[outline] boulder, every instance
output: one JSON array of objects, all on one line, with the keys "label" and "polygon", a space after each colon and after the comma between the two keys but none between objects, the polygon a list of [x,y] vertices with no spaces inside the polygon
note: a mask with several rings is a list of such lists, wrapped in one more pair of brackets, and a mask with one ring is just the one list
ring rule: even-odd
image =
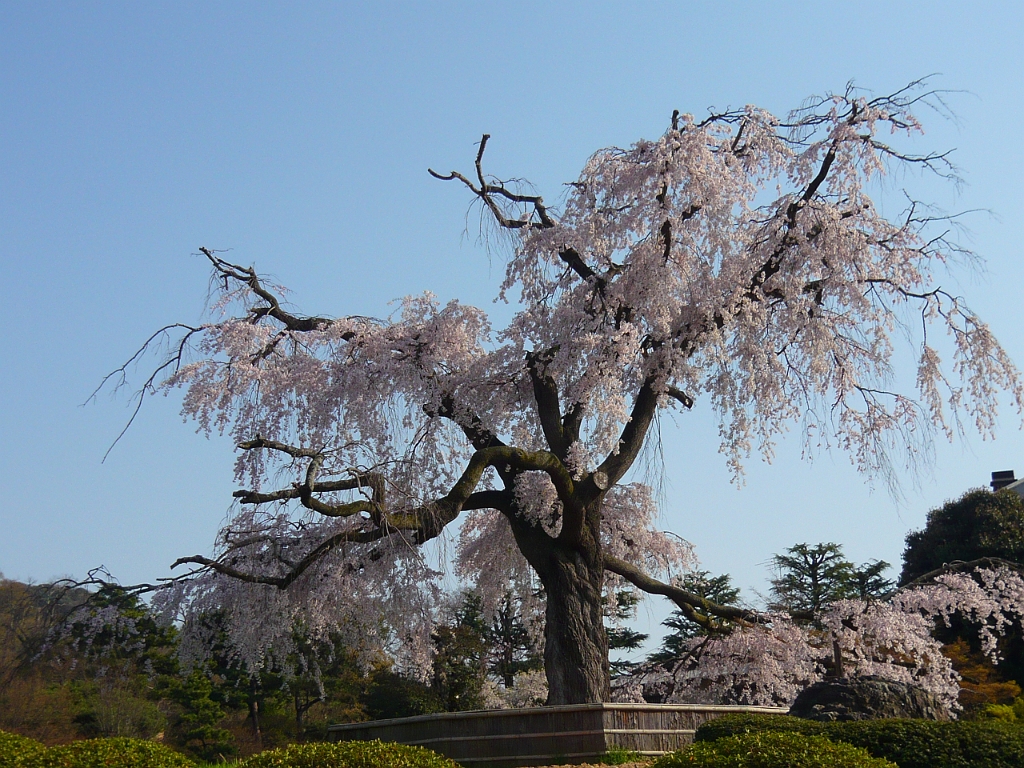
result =
[{"label": "boulder", "polygon": [[812,684],[798,695],[788,714],[805,719],[820,721],[843,721],[891,718],[911,718],[937,720],[951,720],[948,710],[936,696],[916,686],[873,676],[850,679],[829,679]]}]

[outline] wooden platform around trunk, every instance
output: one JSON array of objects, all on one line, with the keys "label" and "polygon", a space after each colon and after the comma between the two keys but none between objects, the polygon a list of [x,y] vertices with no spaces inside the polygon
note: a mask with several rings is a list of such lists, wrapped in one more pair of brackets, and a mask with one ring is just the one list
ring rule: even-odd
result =
[{"label": "wooden platform around trunk", "polygon": [[423,746],[449,757],[467,768],[516,768],[524,766],[593,762],[614,748],[634,751],[652,757],[676,750],[691,743],[696,729],[705,722],[728,713],[786,714],[787,709],[772,707],[618,703],[606,703],[507,710],[494,710],[448,713],[330,726],[328,732],[331,740],[377,740]]}]

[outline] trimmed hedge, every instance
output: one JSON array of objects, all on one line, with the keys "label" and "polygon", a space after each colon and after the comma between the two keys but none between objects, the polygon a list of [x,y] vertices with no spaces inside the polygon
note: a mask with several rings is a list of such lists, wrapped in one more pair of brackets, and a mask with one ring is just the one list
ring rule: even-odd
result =
[{"label": "trimmed hedge", "polygon": [[24,768],[194,768],[194,763],[183,755],[159,743],[138,739],[116,737],[89,739],[47,749],[35,758],[24,763]]},{"label": "trimmed hedge", "polygon": [[809,736],[794,732],[767,731],[733,736],[713,741],[704,741],[657,759],[650,768],[897,768],[886,759],[872,757],[866,750],[819,736]]},{"label": "trimmed hedge", "polygon": [[806,735],[818,735],[866,749],[872,756],[889,759],[901,768],[1021,768],[1024,764],[1024,728],[1011,723],[978,721],[878,720],[823,723],[785,716],[729,715],[710,722],[699,728],[695,736],[695,742],[706,742],[741,734],[764,732],[794,732]]},{"label": "trimmed hedge", "polygon": [[16,734],[0,731],[0,768],[22,768],[40,756],[45,750],[44,745],[33,739]]},{"label": "trimmed hedge", "polygon": [[345,742],[298,744],[263,752],[238,762],[238,768],[459,768],[457,763],[425,748],[377,741],[349,741]]},{"label": "trimmed hedge", "polygon": [[695,742],[713,741],[723,738],[742,734],[772,731],[796,732],[806,735],[822,735],[824,724],[819,722],[781,715],[731,714],[721,716],[701,725],[696,731],[694,737]]}]

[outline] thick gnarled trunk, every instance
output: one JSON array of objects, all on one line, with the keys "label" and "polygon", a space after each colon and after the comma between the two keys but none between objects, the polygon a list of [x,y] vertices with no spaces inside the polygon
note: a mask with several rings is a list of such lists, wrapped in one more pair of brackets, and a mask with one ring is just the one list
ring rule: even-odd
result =
[{"label": "thick gnarled trunk", "polygon": [[607,635],[604,627],[601,595],[603,580],[603,567],[589,562],[577,552],[558,552],[552,552],[552,566],[541,578],[546,590],[545,667],[549,688],[548,705],[591,703],[607,701],[610,695],[610,682]]},{"label": "thick gnarled trunk", "polygon": [[608,658],[608,642],[603,619],[602,592],[604,580],[604,566],[599,537],[600,521],[599,499],[588,512],[581,536],[575,544],[568,545],[551,538],[537,527],[522,523],[513,524],[513,530],[522,551],[540,578],[546,594],[545,668],[549,689],[547,705],[556,705],[608,702],[610,695],[610,678]]}]

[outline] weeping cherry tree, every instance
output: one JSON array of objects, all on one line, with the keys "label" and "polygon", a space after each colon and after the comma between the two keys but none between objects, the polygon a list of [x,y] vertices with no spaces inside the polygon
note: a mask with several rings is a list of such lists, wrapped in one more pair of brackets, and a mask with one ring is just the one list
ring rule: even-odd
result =
[{"label": "weeping cherry tree", "polygon": [[[915,154],[902,148],[921,128],[912,110],[940,97],[918,83],[889,96],[873,97],[851,88],[815,99],[783,119],[753,105],[704,117],[675,113],[662,137],[594,153],[557,207],[525,187],[486,174],[484,135],[471,173],[430,173],[459,188],[512,243],[499,292],[516,310],[507,327],[493,330],[483,310],[454,301],[442,305],[429,295],[406,298],[391,319],[299,315],[260,273],[204,248],[218,295],[209,322],[163,328],[139,352],[170,343],[141,392],[182,388],[185,414],[205,430],[228,432],[238,445],[236,502],[211,555],[186,557],[174,564],[191,566],[158,597],[165,609],[187,617],[213,609],[226,610],[236,645],[253,664],[300,625],[307,634],[349,625],[356,637],[376,633],[406,654],[408,664],[425,666],[438,580],[418,550],[461,521],[459,572],[493,586],[483,599],[498,602],[515,578],[539,579],[546,605],[543,632],[549,704],[598,702],[609,698],[608,646],[601,602],[613,584],[667,597],[693,621],[757,621],[752,611],[710,602],[673,582],[691,562],[689,545],[657,529],[652,491],[630,475],[660,412],[707,402],[720,420],[721,450],[734,472],[753,451],[770,458],[775,439],[796,425],[812,448],[845,450],[859,469],[887,480],[903,470],[892,458],[914,456],[928,431],[952,433],[966,421],[988,436],[1002,391],[1022,402],[1018,372],[983,321],[937,281],[966,252],[947,236],[951,221],[912,199],[899,216],[883,216],[873,199],[885,174],[913,169],[949,180],[955,173],[945,154]],[[901,340],[912,337],[917,381],[901,383],[894,357]]]}]

